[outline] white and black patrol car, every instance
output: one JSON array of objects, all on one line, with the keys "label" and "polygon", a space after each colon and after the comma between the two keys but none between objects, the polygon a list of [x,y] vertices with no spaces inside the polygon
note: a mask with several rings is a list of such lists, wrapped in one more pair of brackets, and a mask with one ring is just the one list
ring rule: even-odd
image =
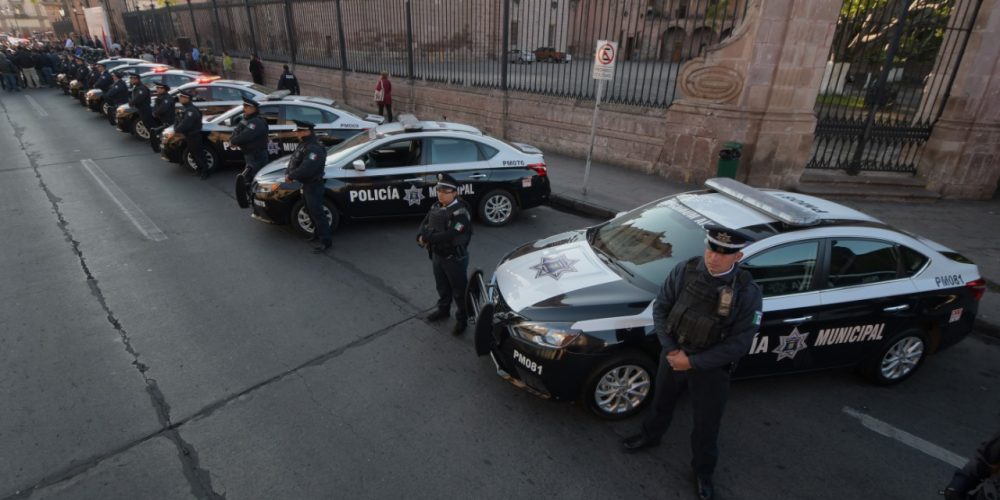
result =
[{"label": "white and black patrol car", "polygon": [[[425,215],[436,198],[434,189],[438,174],[448,173],[460,183],[458,193],[476,211],[483,224],[498,226],[506,224],[521,210],[541,205],[547,201],[551,191],[545,162],[541,151],[527,144],[511,143],[485,135],[474,127],[451,122],[419,121],[412,115],[402,115],[399,122],[382,125],[330,149],[326,161],[326,210],[335,228],[341,218],[355,219]],[[281,224],[293,224],[302,234],[312,234],[313,226],[299,195],[298,183],[283,183],[286,159],[263,167],[251,184],[253,217],[263,221]]]},{"label": "white and black patrol car", "polygon": [[[268,124],[269,132],[268,153],[271,160],[290,154],[300,142],[294,134],[297,121],[307,121],[316,124],[314,132],[322,144],[331,146],[376,127],[384,120],[382,116],[372,115],[359,116],[360,112],[340,105],[330,98],[288,95],[288,91],[279,91],[260,98],[258,111]],[[229,142],[235,128],[243,118],[242,102],[223,113],[205,120],[202,127],[203,143],[207,156],[209,167],[230,163],[242,165],[244,161],[243,153]],[[182,136],[176,136],[169,127],[163,134],[161,149],[163,156],[171,161],[184,164],[195,170],[194,161],[186,151],[186,142]]]},{"label": "white and black patrol car", "polygon": [[[212,75],[201,75],[195,80],[176,86],[168,82],[171,88],[169,93],[174,96],[181,90],[189,90],[194,93],[193,103],[202,113],[205,119],[225,112],[242,103],[244,97],[256,100],[261,100],[275,91],[252,82],[235,80],[226,80]],[[116,127],[123,132],[130,133],[143,140],[148,140],[150,134],[140,122],[136,109],[126,104],[118,107],[116,111]],[[152,95],[152,102],[155,106],[156,96]],[[145,74],[142,81],[146,81]],[[181,104],[177,104],[178,110]]]},{"label": "white and black patrol car", "polygon": [[856,367],[877,384],[892,384],[911,376],[928,355],[958,342],[971,331],[986,284],[974,263],[940,244],[895,229],[866,214],[829,201],[797,193],[754,189],[731,179],[711,179],[706,190],[670,196],[625,213],[589,229],[564,233],[521,246],[504,257],[488,283],[479,270],[470,277],[468,299],[476,317],[476,347],[478,355],[490,355],[500,376],[537,395],[558,400],[578,400],[604,418],[623,418],[638,412],[652,397],[659,346],[653,327],[652,302],[670,271],[679,263],[703,254],[705,246],[704,224],[715,223],[741,232],[757,240],[745,248],[741,266],[750,272],[763,291],[763,319],[749,351],[738,363],[733,377],[754,377],[839,367]]}]

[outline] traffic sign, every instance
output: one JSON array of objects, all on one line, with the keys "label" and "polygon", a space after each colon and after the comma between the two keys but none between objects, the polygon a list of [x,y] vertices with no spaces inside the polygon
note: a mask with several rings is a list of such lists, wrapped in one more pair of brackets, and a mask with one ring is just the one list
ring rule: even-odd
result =
[{"label": "traffic sign", "polygon": [[597,80],[613,80],[615,64],[617,59],[618,47],[617,42],[605,40],[598,40],[595,52],[595,57],[593,66],[592,77]]}]

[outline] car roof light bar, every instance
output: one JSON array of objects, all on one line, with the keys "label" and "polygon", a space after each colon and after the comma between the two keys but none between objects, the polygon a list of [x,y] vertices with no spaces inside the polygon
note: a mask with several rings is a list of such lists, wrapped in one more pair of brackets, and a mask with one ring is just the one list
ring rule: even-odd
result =
[{"label": "car roof light bar", "polygon": [[417,130],[422,130],[422,126],[416,116],[412,114],[403,114],[399,116],[399,122],[402,126],[404,130],[408,131]]},{"label": "car roof light bar", "polygon": [[705,186],[723,195],[766,214],[786,224],[793,226],[809,226],[818,224],[821,220],[817,215],[808,209],[797,205],[789,201],[773,196],[730,178],[712,178],[705,181]]}]

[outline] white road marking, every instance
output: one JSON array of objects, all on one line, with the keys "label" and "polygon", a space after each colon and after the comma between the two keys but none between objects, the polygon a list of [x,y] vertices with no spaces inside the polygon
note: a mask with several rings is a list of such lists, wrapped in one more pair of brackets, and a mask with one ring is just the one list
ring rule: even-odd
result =
[{"label": "white road marking", "polygon": [[932,443],[861,412],[845,406],[842,411],[848,415],[859,420],[863,426],[877,433],[900,442],[957,468],[964,466],[968,459],[936,445]]},{"label": "white road marking", "polygon": [[135,226],[145,237],[155,242],[166,240],[167,236],[156,225],[124,192],[92,159],[84,159],[80,161],[85,168],[112,199]]},{"label": "white road marking", "polygon": [[24,95],[25,98],[34,109],[35,109],[39,116],[44,117],[49,116],[46,110],[32,97],[28,95]]}]

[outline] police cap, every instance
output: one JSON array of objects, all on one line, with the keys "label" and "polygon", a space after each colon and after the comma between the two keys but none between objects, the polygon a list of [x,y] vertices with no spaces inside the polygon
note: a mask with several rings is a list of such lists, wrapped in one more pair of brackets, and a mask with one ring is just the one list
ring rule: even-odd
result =
[{"label": "police cap", "polygon": [[706,244],[708,248],[715,252],[725,254],[731,254],[739,252],[753,240],[741,233],[716,224],[708,224],[705,226],[706,234]]},{"label": "police cap", "polygon": [[132,77],[139,78],[140,76],[141,75],[137,72],[133,71],[127,73],[127,76],[131,78]]},{"label": "police cap", "polygon": [[155,86],[158,90],[159,89],[161,88],[167,91],[171,90],[170,89],[170,86],[166,84],[161,82],[162,83],[156,83]]},{"label": "police cap", "polygon": [[124,75],[122,71],[121,71],[116,70],[111,72],[112,76],[121,79]]},{"label": "police cap", "polygon": [[180,97],[186,97],[190,99],[193,99],[194,95],[192,91],[189,89],[185,89],[177,92],[177,96]]},{"label": "police cap", "polygon": [[457,191],[459,183],[450,175],[446,173],[442,173],[438,175],[438,181],[436,185],[436,190],[451,191]]},{"label": "police cap", "polygon": [[315,127],[315,124],[311,122],[300,120],[294,120],[296,127],[296,131],[303,131],[307,130],[309,131],[313,131]]},{"label": "police cap", "polygon": [[244,105],[248,105],[257,108],[259,107],[259,103],[253,99],[245,96],[242,97],[243,103]]}]

